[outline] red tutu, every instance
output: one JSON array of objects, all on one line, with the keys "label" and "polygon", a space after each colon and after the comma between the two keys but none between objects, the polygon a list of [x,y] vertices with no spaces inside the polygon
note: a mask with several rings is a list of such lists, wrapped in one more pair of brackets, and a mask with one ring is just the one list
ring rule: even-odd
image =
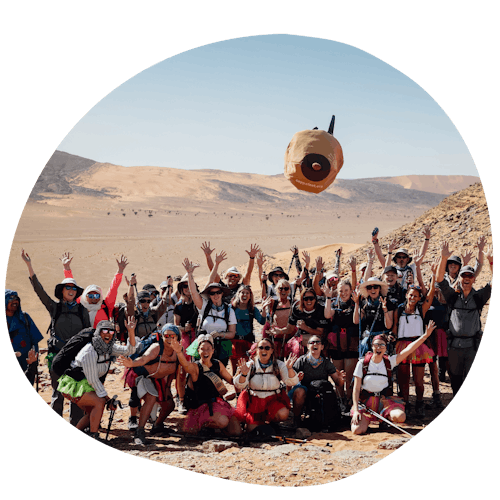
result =
[{"label": "red tutu", "polygon": [[276,394],[271,395],[265,398],[260,398],[249,394],[248,389],[244,389],[240,394],[238,398],[235,415],[238,420],[249,425],[262,425],[275,419],[277,413],[284,407],[291,409],[290,399],[284,390]]}]

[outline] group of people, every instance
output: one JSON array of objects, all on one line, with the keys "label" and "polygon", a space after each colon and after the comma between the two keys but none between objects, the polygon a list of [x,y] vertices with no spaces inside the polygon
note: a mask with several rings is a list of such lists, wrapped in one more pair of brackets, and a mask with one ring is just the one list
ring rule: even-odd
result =
[{"label": "group of people", "polygon": [[[147,283],[139,291],[135,274],[127,280],[128,288],[121,303],[116,299],[128,260],[123,255],[105,297],[101,287],[93,284],[83,289],[76,284],[71,268],[72,257],[66,252],[61,258],[64,277],[54,290],[54,299],[47,294],[35,274],[30,256],[23,249],[22,254],[34,291],[50,315],[47,361],[53,390],[50,406],[62,416],[64,399],[70,400],[70,423],[98,438],[98,429],[105,408],[115,409],[115,402],[107,395],[105,379],[113,361],[124,366],[124,384],[130,388],[128,428],[133,431],[135,444],[146,444],[146,425],[151,422],[150,435],[171,433],[164,423],[175,408],[185,415],[182,429],[189,434],[202,433],[204,428],[214,428],[234,437],[271,427],[276,432],[293,414],[293,428],[305,426],[317,430],[333,427],[350,414],[351,432],[361,435],[378,416],[387,422],[403,423],[409,413],[424,418],[424,370],[429,365],[433,394],[432,406],[441,408],[440,385],[448,372],[453,393],[459,390],[473,362],[482,335],[481,311],[491,295],[491,282],[477,291],[473,286],[486,258],[493,268],[492,248],[485,249],[485,238],[478,240],[475,267],[468,265],[473,255],[453,256],[447,242],[441,242],[438,259],[431,263],[429,277],[421,270],[431,235],[429,229],[424,227],[422,247],[414,255],[390,242],[384,255],[375,229],[365,262],[358,266],[354,257],[349,259],[347,273],[341,271],[342,248],[337,251],[333,270],[326,270],[320,256],[312,267],[309,253],[293,247],[289,272],[278,266],[264,273],[265,256],[256,244],[247,251],[249,260],[245,274],[233,265],[223,272],[219,269],[228,256],[223,250],[216,254],[206,241],[202,246],[210,275],[203,289],[195,280],[197,265],[187,258],[182,262],[186,273],[175,285],[171,275],[157,287]],[[15,291],[6,289],[6,312],[10,338],[21,366],[31,383],[35,383],[38,360],[38,343],[44,338],[28,314],[21,310],[21,300]],[[258,302],[250,284],[255,263],[259,279]],[[416,405],[410,405],[410,374],[415,385]],[[376,257],[382,272],[374,275]],[[288,276],[294,266],[295,280]]]}]

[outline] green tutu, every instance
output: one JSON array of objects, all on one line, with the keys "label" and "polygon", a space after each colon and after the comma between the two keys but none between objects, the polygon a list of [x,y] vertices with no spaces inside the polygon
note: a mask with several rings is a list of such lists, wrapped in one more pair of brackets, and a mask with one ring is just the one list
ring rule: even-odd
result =
[{"label": "green tutu", "polygon": [[58,380],[58,385],[57,390],[61,393],[69,396],[76,399],[82,397],[84,393],[91,392],[95,392],[95,390],[89,383],[86,378],[78,382],[69,376],[67,375],[62,375]]}]

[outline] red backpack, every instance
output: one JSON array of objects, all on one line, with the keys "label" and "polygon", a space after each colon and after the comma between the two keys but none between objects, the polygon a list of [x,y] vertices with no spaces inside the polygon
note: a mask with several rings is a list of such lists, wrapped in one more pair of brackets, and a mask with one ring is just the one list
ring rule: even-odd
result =
[{"label": "red backpack", "polygon": [[[393,385],[391,364],[387,355],[383,355],[383,360],[386,368],[388,381],[388,387],[383,391],[383,395],[388,396],[392,396],[393,392]],[[363,376],[362,381],[368,373],[368,369],[370,361],[374,353],[370,351],[365,356],[363,360]],[[375,375],[384,376],[386,375],[378,373]],[[362,391],[368,394],[370,394],[366,391]]]}]

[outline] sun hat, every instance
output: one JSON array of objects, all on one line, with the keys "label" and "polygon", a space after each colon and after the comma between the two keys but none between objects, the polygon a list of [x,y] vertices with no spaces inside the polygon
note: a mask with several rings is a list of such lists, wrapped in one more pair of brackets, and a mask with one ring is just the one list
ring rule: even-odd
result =
[{"label": "sun hat", "polygon": [[396,264],[396,256],[399,254],[405,254],[409,259],[408,263],[412,262],[412,258],[409,253],[408,250],[402,247],[395,251],[392,259]]},{"label": "sun hat", "polygon": [[281,266],[278,266],[276,267],[268,273],[268,277],[271,282],[274,275],[274,274],[279,273],[277,272],[283,273],[284,277],[288,282],[289,278],[288,274],[286,274]]},{"label": "sun hat", "polygon": [[188,283],[188,274],[186,273],[177,284],[177,293],[179,297],[182,293],[180,289],[180,285],[186,283]]},{"label": "sun hat", "polygon": [[200,294],[204,299],[209,300],[210,298],[209,293],[208,293],[211,288],[216,288],[221,289],[223,293],[223,297],[224,297],[231,294],[231,290],[227,287],[224,286],[219,283],[209,283],[205,288],[205,289],[200,292]]},{"label": "sun hat", "polygon": [[231,273],[233,274],[237,274],[241,277],[243,276],[241,272],[237,269],[238,268],[234,266],[232,267],[231,267],[225,271],[224,276],[226,276]]},{"label": "sun hat", "polygon": [[83,294],[84,289],[78,286],[73,278],[65,278],[62,282],[55,286],[54,296],[60,300],[64,300],[63,299],[62,291],[65,286],[70,285],[71,285],[77,288],[76,297],[75,295],[75,300]]},{"label": "sun hat", "polygon": [[328,282],[332,277],[337,277],[338,279],[338,273],[333,270],[331,270],[327,272],[325,276],[325,280]]},{"label": "sun hat", "polygon": [[386,295],[389,287],[389,285],[376,277],[372,277],[360,284],[359,291],[360,295],[364,297],[364,298],[368,297],[368,292],[365,288],[369,285],[379,285],[381,288],[381,295],[384,296]]}]

